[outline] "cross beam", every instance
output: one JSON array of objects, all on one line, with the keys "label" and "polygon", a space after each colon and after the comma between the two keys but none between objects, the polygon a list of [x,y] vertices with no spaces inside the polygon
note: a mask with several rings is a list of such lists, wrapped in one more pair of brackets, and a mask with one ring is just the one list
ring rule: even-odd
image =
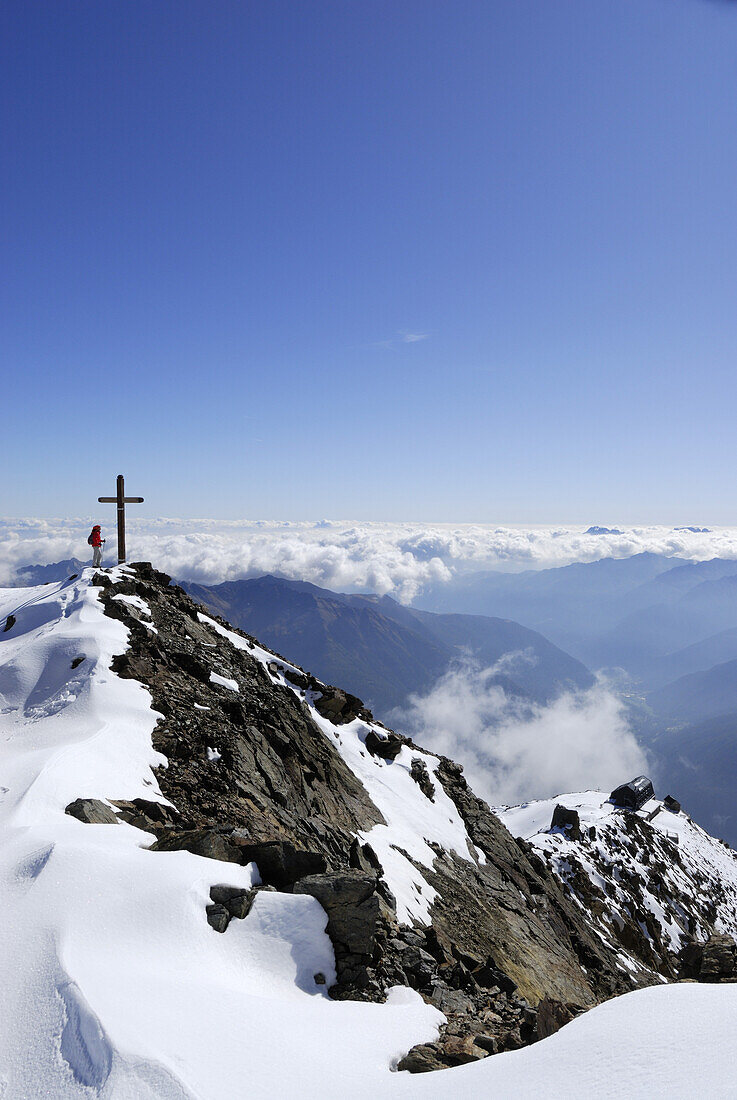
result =
[{"label": "cross beam", "polygon": [[140,503],[144,502],[144,497],[125,497],[124,492],[124,476],[120,473],[117,477],[117,493],[115,497],[98,497],[98,503],[115,503],[117,507],[118,562],[118,564],[123,564],[126,559],[125,532],[125,503]]}]

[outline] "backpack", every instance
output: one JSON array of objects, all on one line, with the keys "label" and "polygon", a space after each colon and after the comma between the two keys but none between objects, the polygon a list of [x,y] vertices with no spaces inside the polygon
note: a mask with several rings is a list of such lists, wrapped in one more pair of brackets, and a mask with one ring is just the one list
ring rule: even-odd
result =
[{"label": "backpack", "polygon": [[92,532],[91,532],[87,540],[88,545],[92,546],[92,541],[93,537]]}]

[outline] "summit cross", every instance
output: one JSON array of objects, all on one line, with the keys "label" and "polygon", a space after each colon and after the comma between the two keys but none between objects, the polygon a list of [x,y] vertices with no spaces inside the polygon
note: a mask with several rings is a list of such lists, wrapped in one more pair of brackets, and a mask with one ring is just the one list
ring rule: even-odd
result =
[{"label": "summit cross", "polygon": [[124,478],[120,473],[117,477],[117,493],[115,497],[98,497],[98,503],[116,503],[117,507],[118,562],[119,565],[125,563],[126,557],[125,532],[125,503],[140,503],[144,502],[144,497],[125,497]]}]

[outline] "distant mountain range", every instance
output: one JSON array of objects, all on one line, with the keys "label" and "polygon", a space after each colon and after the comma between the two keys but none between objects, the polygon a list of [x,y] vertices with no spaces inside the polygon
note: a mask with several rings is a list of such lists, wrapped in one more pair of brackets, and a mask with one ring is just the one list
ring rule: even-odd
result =
[{"label": "distant mountain range", "polygon": [[737,847],[737,709],[732,713],[667,729],[656,737],[651,747],[657,761],[658,779],[662,787],[675,793],[691,816],[714,834]]},{"label": "distant mountain range", "polygon": [[625,559],[608,559],[519,574],[477,573],[461,577],[447,585],[435,585],[424,592],[418,604],[428,611],[441,612],[449,610],[507,617],[539,631],[591,668],[622,667],[647,689],[663,686],[668,680],[687,673],[706,670],[712,664],[737,658],[737,560],[721,559],[695,562],[644,552]]},{"label": "distant mountain range", "polygon": [[301,665],[331,683],[341,683],[367,701],[380,716],[405,703],[410,694],[426,692],[462,655],[472,656],[484,666],[492,666],[509,653],[520,653],[521,659],[497,675],[496,681],[510,693],[545,704],[566,689],[591,687],[595,679],[586,667],[537,632],[501,618],[453,614],[439,615],[404,607],[388,597],[339,594],[307,583],[267,576],[210,586],[182,583],[191,596],[246,631],[257,636],[274,649],[288,651]]},{"label": "distant mountain range", "polygon": [[737,713],[737,660],[732,660],[714,666],[706,670],[686,675],[649,694],[648,699],[655,712],[680,724]]}]

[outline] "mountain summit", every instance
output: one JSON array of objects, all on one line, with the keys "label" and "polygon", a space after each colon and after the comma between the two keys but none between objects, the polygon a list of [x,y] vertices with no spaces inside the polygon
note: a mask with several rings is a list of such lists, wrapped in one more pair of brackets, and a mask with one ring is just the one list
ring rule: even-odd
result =
[{"label": "mountain summit", "polygon": [[[90,569],[61,583],[0,592],[0,778],[4,917],[0,934],[0,1077],[8,1096],[192,1098],[243,1094],[362,1096],[395,1091],[447,1096],[449,1084],[424,1085],[407,1073],[489,1060],[489,1055],[529,1045],[605,999],[662,981],[674,973],[671,954],[645,953],[635,936],[603,936],[586,905],[591,893],[570,888],[563,859],[551,861],[541,846],[514,837],[466,784],[459,764],[430,753],[378,723],[357,697],[318,679],[201,607],[148,564],[95,573]],[[617,922],[634,927],[640,918],[619,898]],[[699,916],[701,932],[717,931],[717,909]],[[570,1043],[599,1025],[574,1021]],[[474,1078],[480,1091],[496,1079]]]}]

